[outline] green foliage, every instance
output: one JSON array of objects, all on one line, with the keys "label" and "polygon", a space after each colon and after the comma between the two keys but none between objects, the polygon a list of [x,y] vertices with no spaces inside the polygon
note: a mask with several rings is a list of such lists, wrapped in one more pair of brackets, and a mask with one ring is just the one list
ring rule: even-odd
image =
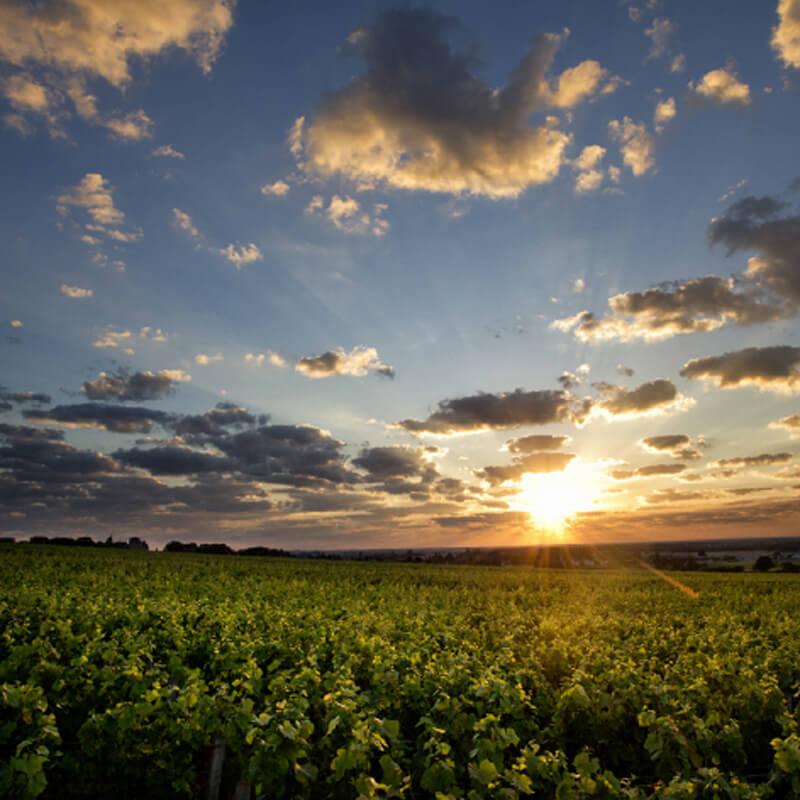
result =
[{"label": "green foliage", "polygon": [[0,563],[0,797],[175,798],[195,795],[208,747],[220,737],[226,742],[225,787],[247,779],[259,798],[457,800],[555,798],[559,800],[756,799],[800,797],[800,638],[797,634],[800,577],[786,574],[694,575],[685,578],[701,596],[692,600],[653,574],[634,570],[555,573],[535,570],[334,563],[92,551],[73,552],[5,548]]}]

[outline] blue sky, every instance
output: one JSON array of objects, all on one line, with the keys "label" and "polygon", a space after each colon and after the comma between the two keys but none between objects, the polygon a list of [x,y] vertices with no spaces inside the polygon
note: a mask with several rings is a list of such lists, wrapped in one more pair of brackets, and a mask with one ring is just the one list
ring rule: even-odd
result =
[{"label": "blue sky", "polygon": [[[70,0],[56,11],[12,1],[0,15],[0,87],[3,97],[1,214],[4,418],[0,525],[9,533],[143,532],[152,539],[213,539],[294,547],[525,543],[553,534],[540,523],[557,517],[559,535],[604,539],[794,532],[797,387],[800,225],[794,190],[800,51],[800,3],[647,2],[431,3],[283,4],[179,0],[166,17],[160,5]],[[590,489],[580,504],[536,515],[553,480]],[[185,416],[201,416],[217,405],[231,418],[212,432],[183,434]],[[317,445],[288,445],[281,436],[314,429],[337,474],[320,474]],[[503,442],[538,434],[570,436],[571,442],[534,442],[515,455]],[[152,415],[122,432],[107,420],[134,407]],[[52,432],[48,452],[32,448],[33,430]],[[487,466],[512,467],[505,481],[485,471]],[[244,441],[259,440],[258,455],[243,455]],[[134,511],[117,496],[141,497]]]}]

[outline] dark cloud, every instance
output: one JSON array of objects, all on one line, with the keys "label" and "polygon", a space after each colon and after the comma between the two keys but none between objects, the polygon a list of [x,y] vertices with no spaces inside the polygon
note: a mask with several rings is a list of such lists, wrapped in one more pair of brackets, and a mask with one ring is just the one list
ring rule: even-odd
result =
[{"label": "dark cloud", "polygon": [[588,310],[553,322],[553,328],[571,332],[582,341],[627,340],[659,340],[677,335],[715,330],[729,324],[748,325],[773,321],[796,316],[800,307],[800,215],[787,200],[771,196],[748,196],[731,205],[724,213],[709,223],[709,240],[726,248],[729,255],[738,251],[753,252],[743,273],[729,277],[710,276],[666,283],[644,291],[623,293],[610,297],[608,314],[600,318]]},{"label": "dark cloud", "polygon": [[695,444],[687,434],[666,434],[646,437],[640,441],[640,445],[647,450],[655,452],[668,452],[672,457],[687,460],[693,460],[701,458],[702,454],[697,447],[705,444],[701,439]]},{"label": "dark cloud", "polygon": [[242,473],[261,480],[292,485],[309,485],[319,481],[334,483],[355,483],[358,476],[346,466],[343,451],[344,443],[330,436],[327,432],[312,426],[278,425],[266,425],[234,433],[208,437],[208,442],[236,462],[236,468]]},{"label": "dark cloud", "polygon": [[620,468],[610,470],[609,474],[616,480],[629,480],[629,479],[676,475],[682,472],[686,469],[686,465],[679,463],[663,463],[643,466],[635,469]]},{"label": "dark cloud", "polygon": [[544,451],[542,452],[534,452],[518,456],[511,465],[489,466],[475,471],[476,476],[486,481],[493,486],[499,485],[507,481],[517,481],[526,474],[557,472],[564,470],[575,457],[575,454]]},{"label": "dark cloud", "polygon": [[82,404],[61,405],[48,409],[31,409],[23,412],[24,416],[31,421],[48,424],[56,424],[78,428],[98,428],[117,433],[148,433],[155,424],[164,424],[170,417],[165,412],[141,407],[130,407],[93,403],[80,403]]},{"label": "dark cloud", "polygon": [[515,198],[529,186],[554,180],[563,162],[572,137],[554,126],[530,124],[531,116],[550,107],[569,108],[595,95],[610,93],[618,84],[597,61],[585,61],[550,81],[547,76],[552,60],[564,36],[547,33],[535,38],[505,87],[498,89],[483,82],[474,72],[474,55],[452,49],[447,39],[457,22],[427,9],[387,10],[372,27],[360,29],[350,36],[350,52],[363,58],[367,69],[325,102],[306,131],[301,117],[290,134],[291,149],[305,170],[324,177],[338,174],[361,185],[383,184],[394,188]]},{"label": "dark cloud", "polygon": [[690,280],[669,282],[643,291],[622,293],[609,298],[609,313],[601,318],[588,311],[554,321],[553,327],[564,332],[571,331],[579,340],[592,342],[616,340],[629,341],[639,339],[655,341],[682,334],[713,331],[731,322],[743,325],[761,323],[787,317],[788,311],[784,304],[767,298],[761,289],[736,279],[708,276]]},{"label": "dark cloud", "polygon": [[495,393],[484,393],[441,401],[436,410],[424,420],[408,419],[398,422],[396,426],[413,433],[449,434],[490,429],[502,429],[532,425],[542,425],[570,420],[572,413],[572,396],[562,390],[536,390],[528,391],[517,389],[511,392]]},{"label": "dark cloud", "polygon": [[424,449],[404,446],[382,446],[362,449],[358,456],[351,463],[367,472],[369,480],[381,481],[399,478],[420,477],[427,476],[434,477],[438,474],[435,466],[428,459]]},{"label": "dark cloud", "polygon": [[520,454],[530,453],[539,451],[556,450],[560,448],[571,441],[569,436],[553,435],[530,435],[528,436],[515,438],[507,441],[503,447],[510,452]]},{"label": "dark cloud", "polygon": [[792,460],[792,454],[785,452],[778,453],[764,453],[753,456],[735,457],[719,460],[715,462],[715,466],[722,469],[754,467],[755,466],[766,466],[785,463]]},{"label": "dark cloud", "polygon": [[0,386],[0,410],[6,411],[11,410],[13,404],[20,405],[29,404],[48,404],[52,401],[50,395],[42,393],[26,391],[21,391],[11,392],[4,387]]},{"label": "dark cloud", "polygon": [[794,415],[790,415],[774,421],[770,423],[769,427],[778,429],[782,429],[794,432],[800,430],[800,415],[796,414]]},{"label": "dark cloud", "polygon": [[729,352],[719,356],[712,356],[693,359],[685,364],[680,373],[683,377],[704,380],[725,389],[731,389],[743,386],[753,386],[763,390],[782,392],[797,392],[800,375],[797,366],[800,361],[800,347],[782,346],[752,347],[737,351]]},{"label": "dark cloud", "polygon": [[186,415],[173,417],[170,426],[175,433],[186,438],[226,435],[226,428],[242,429],[257,424],[265,424],[268,420],[268,415],[255,415],[251,413],[247,409],[228,402],[220,402],[212,409],[202,414]]},{"label": "dark cloud", "polygon": [[690,401],[679,393],[672,381],[665,379],[658,379],[629,390],[621,386],[598,382],[594,386],[600,397],[593,402],[592,408],[610,418],[642,416],[661,413],[686,407]]},{"label": "dark cloud", "polygon": [[122,368],[113,373],[101,372],[94,381],[87,381],[82,384],[81,390],[89,400],[119,402],[144,402],[162,398],[172,393],[178,383],[190,380],[190,376],[179,370],[141,371],[131,372]]},{"label": "dark cloud", "polygon": [[78,449],[63,441],[61,432],[48,429],[37,429],[24,426],[0,425],[0,469],[6,478],[13,477],[16,481],[41,483],[54,482],[81,482],[89,476],[116,472],[120,467],[114,460],[100,453]]},{"label": "dark cloud", "polygon": [[757,254],[748,261],[746,276],[757,284],[768,288],[777,297],[789,304],[795,314],[800,300],[800,217],[786,201],[770,196],[748,196],[733,204],[722,216],[712,220],[708,230],[711,243],[724,245],[730,254],[739,251],[749,251]]},{"label": "dark cloud", "polygon": [[126,465],[146,470],[155,475],[184,475],[211,472],[224,472],[229,470],[235,465],[230,459],[210,453],[174,446],[160,446],[147,449],[135,448],[127,450],[119,450],[113,453],[114,459]]}]

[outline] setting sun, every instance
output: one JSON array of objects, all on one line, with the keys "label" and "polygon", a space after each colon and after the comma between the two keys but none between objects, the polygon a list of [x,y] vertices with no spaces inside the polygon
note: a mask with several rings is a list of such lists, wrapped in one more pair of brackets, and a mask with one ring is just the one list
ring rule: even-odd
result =
[{"label": "setting sun", "polygon": [[574,462],[562,471],[545,473],[524,474],[520,482],[520,492],[511,500],[513,509],[528,512],[536,526],[556,533],[562,533],[571,517],[579,512],[591,510],[599,493],[596,474],[590,465]]}]

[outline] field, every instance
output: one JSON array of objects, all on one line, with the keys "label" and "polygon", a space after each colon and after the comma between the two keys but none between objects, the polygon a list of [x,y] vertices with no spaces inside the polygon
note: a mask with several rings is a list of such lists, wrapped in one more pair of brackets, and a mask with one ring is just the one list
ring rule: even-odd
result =
[{"label": "field", "polygon": [[647,570],[544,570],[396,565],[16,547],[0,549],[0,797],[192,797],[198,790],[212,743],[225,740],[223,799],[243,780],[261,798],[690,798],[786,798],[800,796],[800,575],[674,575],[700,595],[696,597]]}]

